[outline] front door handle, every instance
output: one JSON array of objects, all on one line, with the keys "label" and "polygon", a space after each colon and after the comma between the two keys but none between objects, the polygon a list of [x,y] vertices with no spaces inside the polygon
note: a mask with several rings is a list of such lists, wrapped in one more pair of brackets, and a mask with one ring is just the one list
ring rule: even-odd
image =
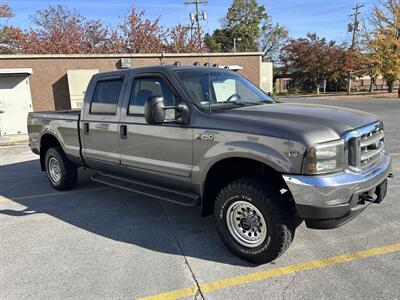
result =
[{"label": "front door handle", "polygon": [[84,123],[84,133],[85,135],[89,135],[89,123]]},{"label": "front door handle", "polygon": [[127,125],[120,125],[120,135],[121,139],[127,139]]}]

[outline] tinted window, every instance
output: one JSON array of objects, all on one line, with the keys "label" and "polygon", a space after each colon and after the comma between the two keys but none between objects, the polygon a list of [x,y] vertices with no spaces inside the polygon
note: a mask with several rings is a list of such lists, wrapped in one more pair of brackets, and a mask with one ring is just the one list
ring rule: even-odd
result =
[{"label": "tinted window", "polygon": [[145,102],[149,97],[156,96],[160,96],[164,97],[165,105],[170,106],[175,105],[176,101],[176,98],[171,89],[165,81],[159,78],[147,77],[145,78],[139,78],[135,79],[132,88],[128,112],[130,114],[144,114],[144,106]]},{"label": "tinted window", "polygon": [[117,109],[118,101],[120,94],[123,81],[122,79],[117,79],[113,80],[106,80],[97,82],[92,101],[91,106],[90,113],[100,113],[115,114]]}]

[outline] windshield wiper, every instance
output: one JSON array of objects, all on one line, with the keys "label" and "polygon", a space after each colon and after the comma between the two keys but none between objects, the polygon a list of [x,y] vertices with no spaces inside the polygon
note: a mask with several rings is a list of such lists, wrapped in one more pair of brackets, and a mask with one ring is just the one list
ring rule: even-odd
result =
[{"label": "windshield wiper", "polygon": [[240,101],[224,101],[220,103],[229,104],[234,104],[240,106],[245,106],[246,104],[244,102]]},{"label": "windshield wiper", "polygon": [[224,101],[219,103],[229,104],[231,103],[239,106],[243,106],[256,105],[257,103],[258,102],[246,101]]},{"label": "windshield wiper", "polygon": [[258,101],[254,104],[260,105],[265,104],[271,104],[276,103],[274,101],[264,100],[260,101]]}]

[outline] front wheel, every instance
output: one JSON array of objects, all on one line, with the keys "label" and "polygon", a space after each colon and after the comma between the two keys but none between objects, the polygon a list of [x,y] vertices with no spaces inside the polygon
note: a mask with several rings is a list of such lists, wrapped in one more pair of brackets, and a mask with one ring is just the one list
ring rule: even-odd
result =
[{"label": "front wheel", "polygon": [[218,232],[226,246],[235,254],[244,259],[258,264],[270,262],[277,258],[284,253],[291,243],[294,236],[295,227],[294,224],[294,218],[289,206],[281,197],[280,193],[270,188],[264,184],[254,179],[242,179],[227,185],[219,194],[215,203],[214,211],[216,222]]},{"label": "front wheel", "polygon": [[67,190],[72,188],[76,185],[77,179],[77,169],[68,159],[63,151],[61,147],[54,147],[47,150],[45,157],[46,169],[47,176],[51,185],[58,190]]}]

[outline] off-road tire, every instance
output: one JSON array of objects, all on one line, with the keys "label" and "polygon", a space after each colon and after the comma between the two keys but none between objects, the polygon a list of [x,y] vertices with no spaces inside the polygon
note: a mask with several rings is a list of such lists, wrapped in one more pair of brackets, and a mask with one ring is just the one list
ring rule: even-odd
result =
[{"label": "off-road tire", "polygon": [[[295,230],[294,217],[288,204],[282,198],[279,192],[257,180],[250,178],[245,178],[229,184],[222,189],[218,195],[214,207],[214,215],[218,232],[223,241],[230,251],[245,260],[258,264],[268,263],[274,260],[284,253],[290,245],[294,237]],[[267,230],[266,235],[263,241],[259,246],[253,247],[246,247],[239,243],[233,236],[229,230],[227,223],[227,212],[230,206],[236,201],[242,201],[249,202],[259,210],[266,223]]]},{"label": "off-road tire", "polygon": [[[45,155],[45,163],[47,176],[50,183],[55,189],[61,191],[71,189],[76,185],[78,176],[77,169],[68,159],[65,154],[61,147],[54,147],[48,149]],[[54,158],[57,162],[59,167],[59,180],[55,180],[50,173],[50,168],[49,164],[50,160],[54,161]]]}]

